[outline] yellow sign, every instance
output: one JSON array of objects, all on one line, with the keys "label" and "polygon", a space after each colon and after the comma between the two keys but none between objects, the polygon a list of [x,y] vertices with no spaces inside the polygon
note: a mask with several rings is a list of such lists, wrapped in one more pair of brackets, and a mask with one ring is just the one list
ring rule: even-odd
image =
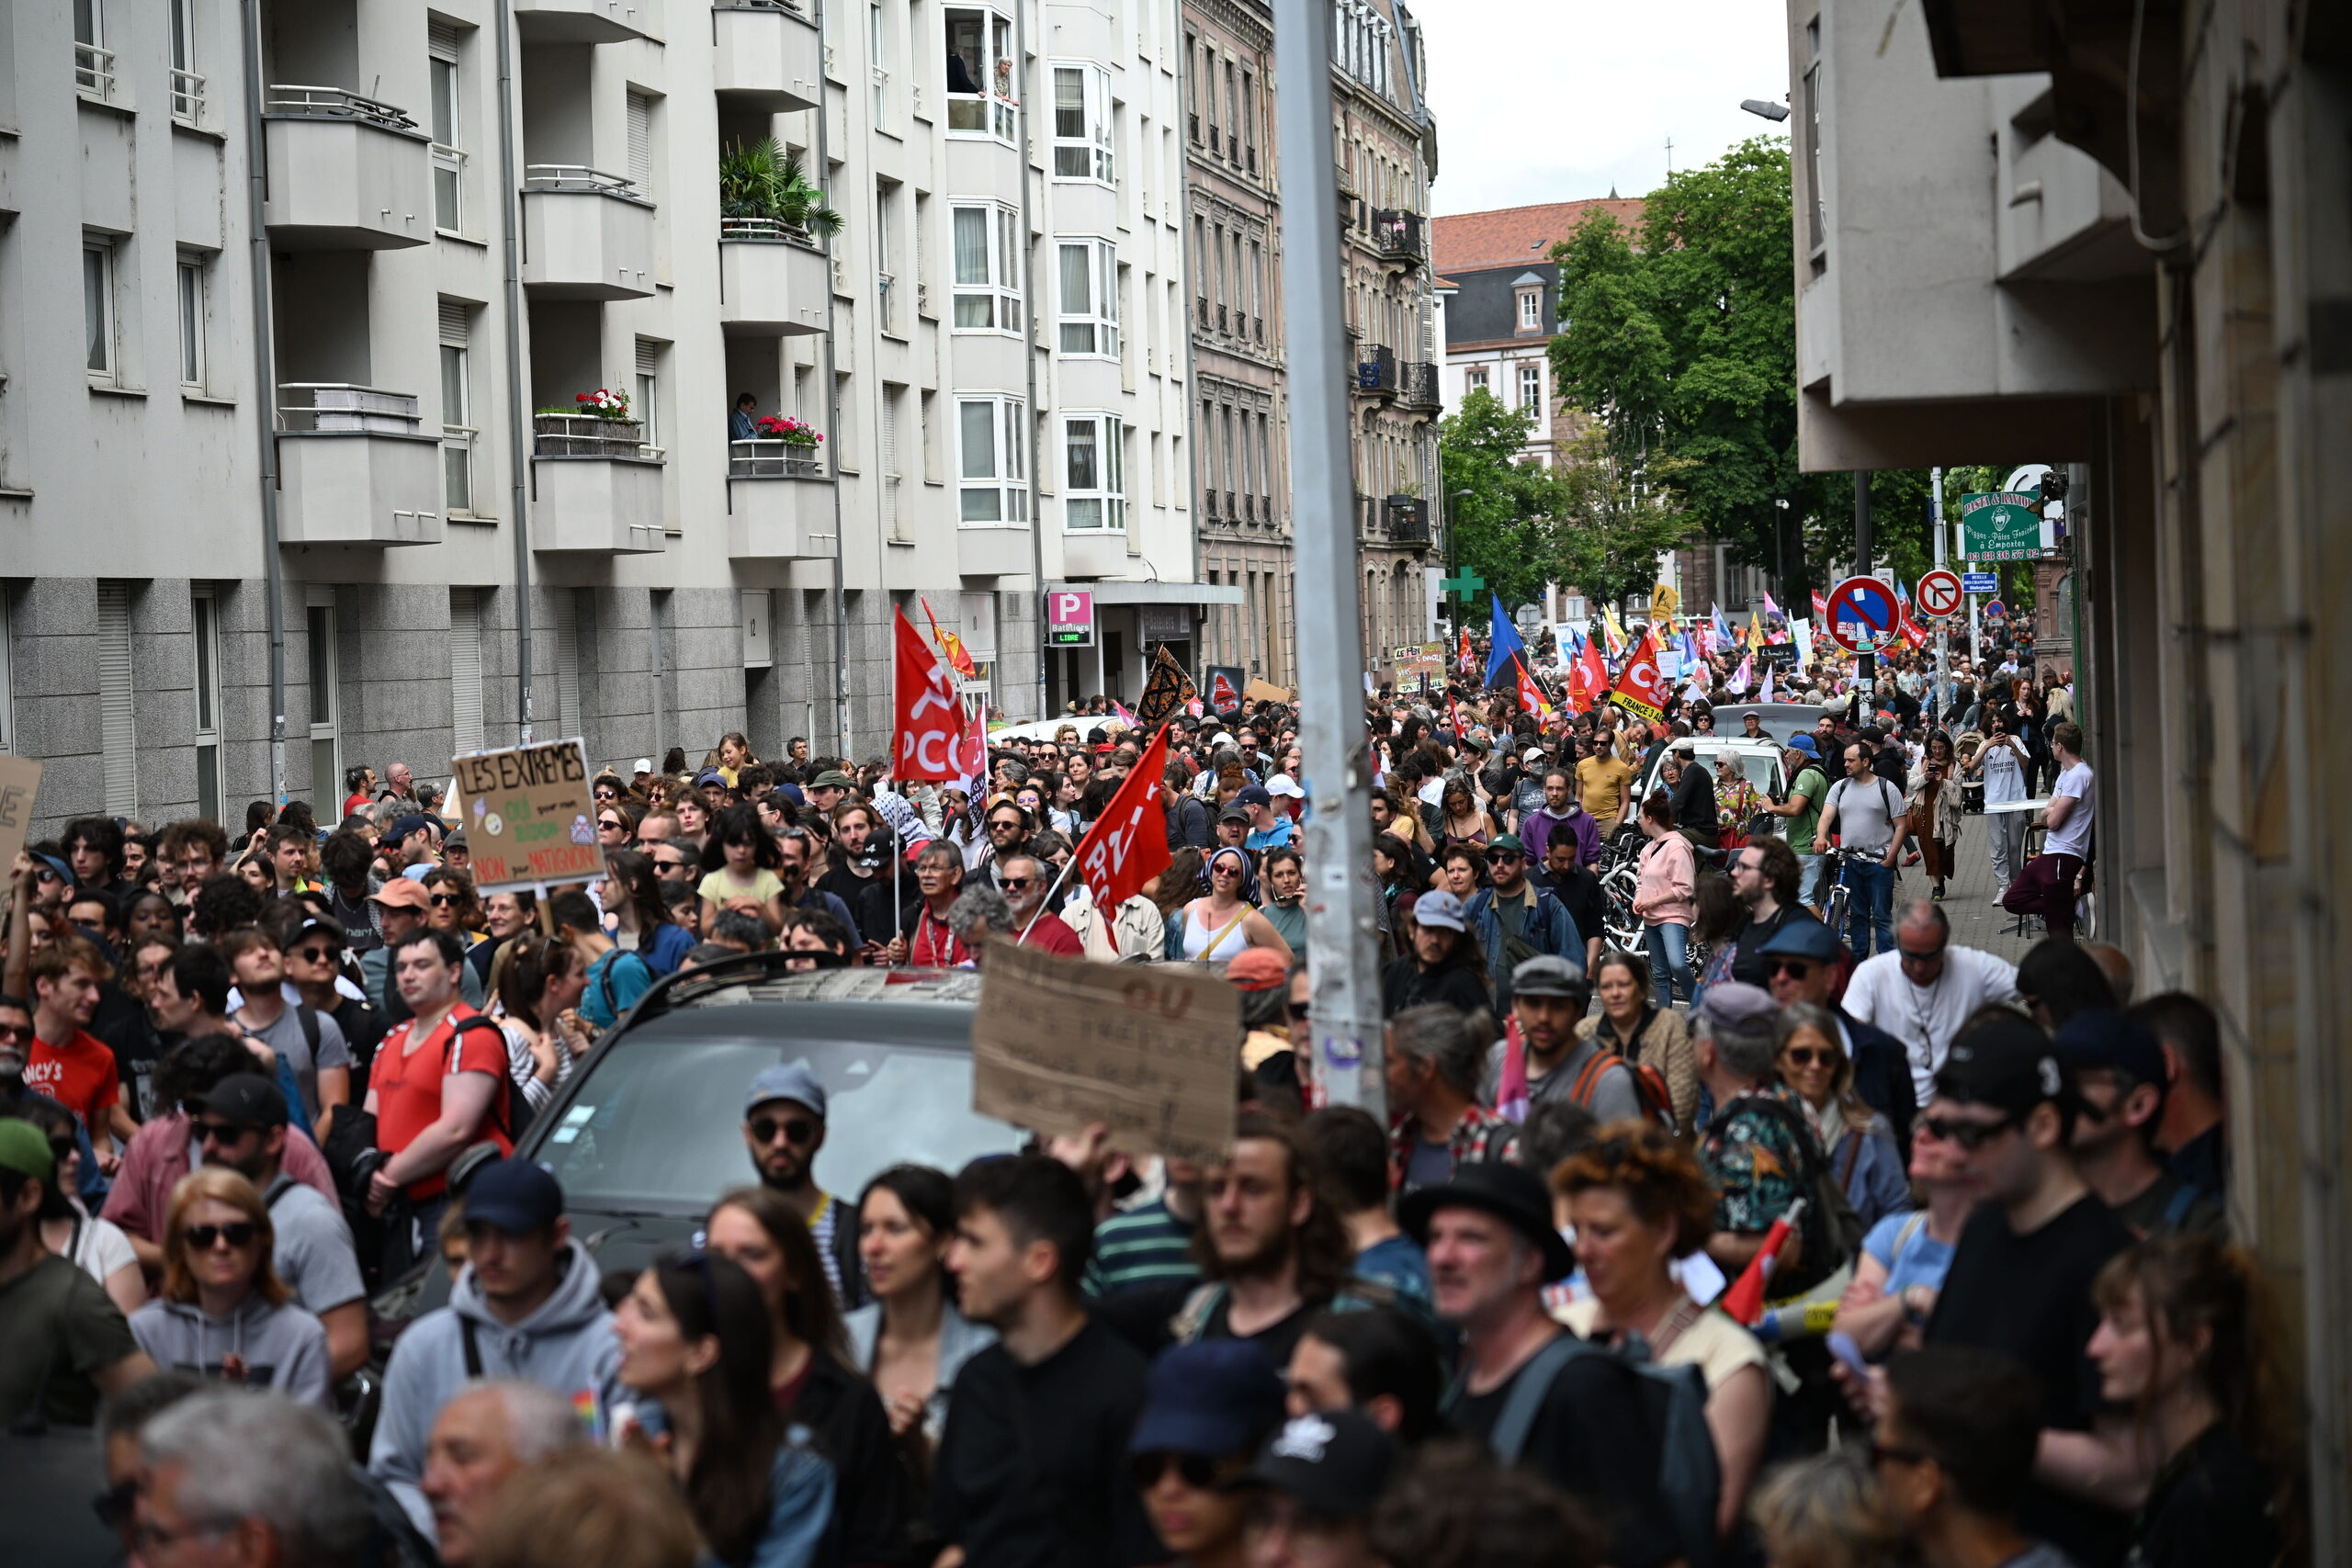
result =
[{"label": "yellow sign", "polygon": [[1679,593],[1671,585],[1661,582],[1654,586],[1650,610],[1650,617],[1653,626],[1668,626],[1679,613]]},{"label": "yellow sign", "polygon": [[472,871],[478,893],[588,880],[604,874],[603,855],[596,844],[590,784],[582,741],[576,739],[462,756],[453,760],[454,792],[463,802]]}]

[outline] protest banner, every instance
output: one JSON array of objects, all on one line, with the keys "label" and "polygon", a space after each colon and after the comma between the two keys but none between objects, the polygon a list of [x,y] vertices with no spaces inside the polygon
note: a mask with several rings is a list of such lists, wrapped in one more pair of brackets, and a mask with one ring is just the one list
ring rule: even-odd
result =
[{"label": "protest banner", "polygon": [[1112,1144],[1124,1150],[1216,1162],[1227,1156],[1235,1127],[1234,1074],[1239,1031],[1238,994],[1220,978],[1171,966],[1108,964],[1052,955],[998,937],[986,945],[980,997],[972,1022],[973,1111],[1044,1134],[1076,1133],[1093,1122],[1108,1124]]},{"label": "protest banner", "polygon": [[0,868],[12,867],[27,842],[42,769],[40,761],[0,753]]},{"label": "protest banner", "polygon": [[595,841],[590,780],[582,739],[571,739],[457,757],[452,764],[454,792],[463,802],[472,872],[478,893],[590,880],[604,874],[604,857]]}]

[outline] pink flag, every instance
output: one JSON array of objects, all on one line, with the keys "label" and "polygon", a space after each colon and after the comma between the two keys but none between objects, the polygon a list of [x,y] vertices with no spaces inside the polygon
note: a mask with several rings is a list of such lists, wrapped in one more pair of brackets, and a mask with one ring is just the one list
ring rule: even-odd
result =
[{"label": "pink flag", "polygon": [[1751,678],[1752,655],[1744,658],[1735,673],[1726,683],[1726,690],[1736,695],[1743,695],[1747,692]]}]

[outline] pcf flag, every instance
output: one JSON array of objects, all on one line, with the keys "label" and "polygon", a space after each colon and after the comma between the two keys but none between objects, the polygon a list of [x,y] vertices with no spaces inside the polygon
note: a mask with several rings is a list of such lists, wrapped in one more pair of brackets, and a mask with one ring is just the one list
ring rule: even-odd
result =
[{"label": "pcf flag", "polygon": [[895,725],[891,775],[894,779],[951,782],[969,775],[963,764],[967,730],[966,716],[948,671],[900,611],[894,611],[896,649],[894,694]]},{"label": "pcf flag", "polygon": [[1086,882],[1097,910],[1106,917],[1170,863],[1164,801],[1168,731],[1164,726],[1157,731],[1134,769],[1076,849],[1077,874]]},{"label": "pcf flag", "polygon": [[1628,659],[1610,699],[1638,716],[1653,722],[1661,718],[1667,688],[1657,657],[1655,634],[1647,631]]}]

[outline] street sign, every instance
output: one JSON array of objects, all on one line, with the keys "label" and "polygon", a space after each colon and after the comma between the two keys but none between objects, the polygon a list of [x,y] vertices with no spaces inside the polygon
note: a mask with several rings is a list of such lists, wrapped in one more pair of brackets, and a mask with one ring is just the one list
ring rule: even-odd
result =
[{"label": "street sign", "polygon": [[1939,568],[1929,571],[1919,580],[1917,591],[1917,604],[1921,613],[1930,618],[1944,618],[1959,613],[1962,609],[1964,590],[1959,577],[1951,570]]},{"label": "street sign", "polygon": [[2005,605],[1996,599],[1988,603],[1984,608],[1984,614],[1989,617],[2000,617],[2007,614]]},{"label": "street sign", "polygon": [[1047,592],[1048,646],[1062,648],[1081,648],[1093,646],[1094,630],[1091,591],[1057,590]]},{"label": "street sign", "polygon": [[1903,615],[1900,603],[1891,584],[1876,577],[1860,576],[1842,581],[1827,597],[1826,615],[1829,637],[1841,648],[1851,653],[1874,653],[1891,645],[1898,637]]},{"label": "street sign", "polygon": [[1960,510],[1962,536],[1962,558],[1982,561],[2033,560],[2041,558],[2043,528],[2041,501],[2034,492],[2006,491],[1963,494]]},{"label": "street sign", "polygon": [[1972,594],[1991,594],[1999,592],[1997,577],[1996,573],[1970,571],[1963,573],[1962,578],[1963,592]]}]

